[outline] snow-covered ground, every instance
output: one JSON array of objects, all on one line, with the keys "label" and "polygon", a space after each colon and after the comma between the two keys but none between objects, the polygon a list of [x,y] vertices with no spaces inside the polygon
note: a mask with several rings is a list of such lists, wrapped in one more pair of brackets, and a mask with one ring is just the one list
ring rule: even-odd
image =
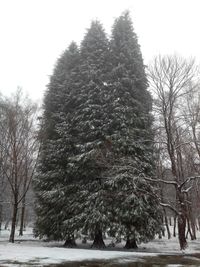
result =
[{"label": "snow-covered ground", "polygon": [[[133,261],[138,262],[142,261],[147,257],[157,257],[160,255],[181,255],[184,253],[179,250],[179,245],[176,238],[168,240],[164,238],[160,240],[158,239],[155,240],[146,244],[140,244],[138,251],[130,251],[120,250],[120,244],[114,251],[113,249],[107,250],[102,250],[84,249],[81,243],[81,249],[71,249],[63,248],[61,243],[51,242],[44,242],[33,238],[31,227],[25,233],[23,237],[16,237],[16,243],[12,244],[8,242],[9,231],[2,230],[0,233],[0,266],[27,266],[28,264],[32,266],[44,266],[52,264],[57,264],[68,261],[100,260],[116,259],[120,262]],[[200,237],[194,241],[189,241],[189,248],[184,252],[186,257],[188,255],[200,253]],[[169,264],[170,267],[181,266],[185,265],[179,265]],[[200,266],[200,259],[198,264],[195,266]]]}]

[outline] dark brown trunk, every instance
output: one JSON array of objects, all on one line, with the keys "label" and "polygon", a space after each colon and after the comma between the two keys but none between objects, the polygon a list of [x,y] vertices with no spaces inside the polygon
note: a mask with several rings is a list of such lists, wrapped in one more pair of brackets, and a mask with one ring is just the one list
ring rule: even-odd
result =
[{"label": "dark brown trunk", "polygon": [[195,240],[196,238],[196,231],[195,222],[193,206],[192,204],[193,202],[192,196],[189,196],[187,193],[187,217],[188,231],[190,235],[191,239],[191,240]]},{"label": "dark brown trunk", "polygon": [[2,216],[3,218],[2,214],[3,208],[1,203],[0,205],[0,232],[2,229],[2,221],[3,219]]},{"label": "dark brown trunk", "polygon": [[169,240],[171,237],[171,235],[168,223],[166,212],[165,208],[163,208],[164,213],[164,217],[165,225],[167,230],[168,238]]},{"label": "dark brown trunk", "polygon": [[75,240],[74,235],[69,235],[66,240],[63,246],[65,247],[72,248],[77,246]]},{"label": "dark brown trunk", "polygon": [[163,226],[161,232],[162,230],[162,236],[165,237],[165,230]]},{"label": "dark brown trunk", "polygon": [[[194,238],[193,234],[191,230],[189,218],[187,218],[188,234],[189,232],[191,240],[194,240]],[[186,237],[187,239],[187,234]]]},{"label": "dark brown trunk", "polygon": [[181,190],[183,189],[180,187],[178,188],[177,189],[177,198],[178,216],[178,234],[180,249],[183,250],[187,247],[186,232],[187,214],[187,209],[185,197],[185,195]]},{"label": "dark brown trunk", "polygon": [[24,200],[22,204],[21,214],[20,221],[20,225],[19,236],[23,236],[24,225],[25,213],[25,197]]},{"label": "dark brown trunk", "polygon": [[97,229],[95,233],[95,235],[93,243],[91,247],[93,248],[104,249],[106,247],[103,239],[102,231],[99,229]]},{"label": "dark brown trunk", "polygon": [[191,229],[193,238],[193,240],[196,240],[196,228],[195,219],[193,214],[193,210],[191,209],[189,213],[190,221],[191,225]]},{"label": "dark brown trunk", "polygon": [[[165,237],[165,228],[163,227],[161,228],[162,236]],[[162,216],[162,225],[164,225],[164,216]]]},{"label": "dark brown trunk", "polygon": [[176,225],[177,217],[175,215],[174,219],[173,232],[173,236],[176,237]]},{"label": "dark brown trunk", "polygon": [[191,227],[194,239],[195,241],[197,239],[196,234],[196,227],[195,222],[193,219],[191,222]]},{"label": "dark brown trunk", "polygon": [[198,218],[198,228],[200,232],[200,218]]},{"label": "dark brown trunk", "polygon": [[128,236],[127,239],[126,244],[124,248],[127,249],[137,249],[138,247],[135,239],[130,239]]},{"label": "dark brown trunk", "polygon": [[159,231],[158,238],[161,239],[162,239],[162,231]]},{"label": "dark brown trunk", "polygon": [[11,227],[11,231],[9,239],[9,243],[10,242],[14,243],[15,237],[15,233],[16,223],[17,217],[18,205],[15,203],[13,206],[13,211],[12,220]]},{"label": "dark brown trunk", "polygon": [[9,225],[10,219],[8,219],[5,224],[4,229],[7,230]]},{"label": "dark brown trunk", "polygon": [[186,226],[186,217],[182,214],[178,216],[178,233],[179,239],[180,249],[183,250],[187,247],[187,241],[185,236]]}]

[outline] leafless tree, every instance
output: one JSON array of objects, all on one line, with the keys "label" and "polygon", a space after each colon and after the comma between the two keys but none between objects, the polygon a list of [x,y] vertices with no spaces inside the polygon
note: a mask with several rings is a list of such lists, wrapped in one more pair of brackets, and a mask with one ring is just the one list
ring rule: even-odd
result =
[{"label": "leafless tree", "polygon": [[0,134],[1,166],[3,174],[7,180],[11,190],[12,215],[11,230],[9,241],[14,242],[16,222],[19,208],[22,204],[22,212],[25,207],[25,198],[30,186],[31,181],[34,172],[37,159],[37,146],[35,130],[35,119],[37,107],[26,98],[23,97],[21,90],[18,90],[16,94],[11,98],[2,100],[0,107]]},{"label": "leafless tree", "polygon": [[3,204],[5,200],[5,196],[4,196],[7,185],[7,180],[6,180],[1,167],[1,163],[0,166],[0,230],[2,229],[3,215]]},{"label": "leafless tree", "polygon": [[[196,85],[190,93],[186,95],[183,107],[182,112],[184,119],[185,124],[188,130],[188,144],[190,141],[190,146],[185,146],[185,156],[187,160],[188,169],[192,170],[199,174],[200,174],[200,84],[196,82]],[[200,191],[199,182],[200,181],[196,181],[193,186],[193,190],[189,193],[190,197],[190,200],[192,203],[190,211],[192,220],[191,221],[191,227],[194,237],[196,236],[195,218],[199,218],[200,206],[199,204],[200,200],[199,189]]]},{"label": "leafless tree", "polygon": [[154,99],[154,112],[159,121],[156,121],[159,125],[158,129],[162,129],[164,137],[162,144],[163,148],[167,151],[168,159],[164,164],[170,163],[171,176],[170,181],[160,179],[160,182],[166,184],[170,184],[174,186],[176,198],[176,206],[174,207],[166,203],[162,203],[163,206],[171,208],[176,213],[178,220],[178,229],[180,248],[185,249],[187,245],[186,236],[186,226],[188,215],[188,194],[190,187],[191,180],[196,179],[197,175],[189,178],[184,164],[185,159],[183,151],[184,147],[191,142],[185,137],[187,133],[181,111],[181,107],[185,96],[192,93],[196,86],[197,69],[194,60],[186,60],[175,55],[173,56],[159,56],[154,59],[148,70],[150,85]]}]

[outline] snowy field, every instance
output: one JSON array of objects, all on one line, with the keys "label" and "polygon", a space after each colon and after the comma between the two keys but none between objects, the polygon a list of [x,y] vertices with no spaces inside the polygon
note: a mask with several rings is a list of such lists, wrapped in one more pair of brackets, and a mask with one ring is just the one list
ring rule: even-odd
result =
[{"label": "snowy field", "polygon": [[[179,246],[177,241],[174,237],[170,240],[165,239],[157,239],[146,244],[140,244],[139,249],[135,251],[122,250],[123,244],[119,244],[115,249],[100,250],[88,249],[89,244],[84,245],[80,243],[81,248],[69,249],[61,247],[63,243],[49,242],[44,242],[34,238],[32,234],[32,230],[30,227],[25,233],[23,237],[16,236],[16,243],[12,244],[8,242],[9,231],[2,230],[0,233],[0,266],[8,266],[12,267],[19,266],[49,266],[52,264],[58,264],[66,262],[77,262],[89,260],[89,261],[96,260],[114,260],[118,262],[118,266],[124,265],[121,263],[130,262],[142,262],[149,257],[158,259],[167,255],[171,257],[184,257],[189,262],[196,262],[196,265],[181,265],[173,262],[173,264],[163,265],[147,265],[150,266],[167,266],[171,267],[180,266],[200,266],[200,234],[198,239],[194,241],[189,241],[189,248],[184,253],[179,250]],[[195,256],[199,253],[199,257]],[[138,265],[141,266],[148,266],[146,265]],[[108,239],[107,244],[110,242]],[[131,264],[126,266],[132,266]]]}]

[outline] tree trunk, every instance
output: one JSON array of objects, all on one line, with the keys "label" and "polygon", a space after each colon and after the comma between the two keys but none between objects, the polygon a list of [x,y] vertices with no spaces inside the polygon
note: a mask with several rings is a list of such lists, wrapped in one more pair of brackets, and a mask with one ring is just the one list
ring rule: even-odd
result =
[{"label": "tree trunk", "polygon": [[106,247],[103,239],[102,231],[99,229],[98,228],[95,232],[95,235],[93,243],[91,247],[93,248],[102,249]]},{"label": "tree trunk", "polygon": [[9,243],[10,242],[14,243],[15,237],[15,230],[17,217],[18,205],[17,203],[14,203],[13,208],[12,222],[11,225],[11,231],[9,239]]},{"label": "tree trunk", "polygon": [[68,235],[66,240],[63,246],[65,247],[72,248],[77,246],[75,240],[74,235]]},{"label": "tree trunk", "polygon": [[200,232],[200,218],[198,218],[198,228]]},{"label": "tree trunk", "polygon": [[195,241],[197,238],[196,233],[196,229],[195,218],[193,218],[191,222],[191,227],[194,238]]},{"label": "tree trunk", "polygon": [[[190,221],[188,217],[187,220],[188,232],[190,235],[191,240],[194,240],[194,237],[192,231],[191,232]],[[186,238],[187,240],[187,236],[186,234]]]},{"label": "tree trunk", "polygon": [[185,236],[186,224],[186,216],[185,218],[184,214],[180,214],[178,217],[178,231],[179,239],[180,249],[183,250],[187,247],[187,241]]},{"label": "tree trunk", "polygon": [[[165,237],[165,228],[163,226],[161,229],[162,236]],[[164,225],[164,216],[162,216],[162,225]]]},{"label": "tree trunk", "polygon": [[188,231],[190,235],[191,239],[191,240],[195,240],[196,238],[196,230],[195,223],[194,212],[192,203],[194,202],[192,196],[189,196],[187,193],[186,197],[187,195],[187,217]]},{"label": "tree trunk", "polygon": [[164,217],[165,225],[167,230],[168,238],[169,240],[171,237],[171,235],[168,223],[167,216],[165,208],[163,208],[164,213]]},{"label": "tree trunk", "polygon": [[163,226],[161,232],[162,232],[162,236],[165,237],[165,230]]},{"label": "tree trunk", "polygon": [[192,210],[191,210],[189,215],[190,215],[191,230],[192,232],[193,240],[196,240],[196,228],[194,215]]},{"label": "tree trunk", "polygon": [[126,244],[124,248],[127,249],[137,249],[138,247],[135,239],[130,239],[128,236],[127,239]]},{"label": "tree trunk", "polygon": [[181,192],[182,188],[180,187],[178,188],[177,189],[177,198],[178,216],[178,234],[180,249],[183,250],[187,247],[186,232],[187,213],[187,208],[185,198],[185,196],[183,192]]},{"label": "tree trunk", "polygon": [[8,219],[5,224],[4,229],[5,230],[7,230],[9,225],[10,219]]},{"label": "tree trunk", "polygon": [[24,223],[25,213],[25,198],[23,198],[22,205],[21,214],[20,221],[20,225],[19,236],[23,236],[24,225],[25,221]]},{"label": "tree trunk", "polygon": [[3,208],[1,203],[0,205],[0,232],[2,229],[2,223],[3,217],[2,219],[3,215],[2,217],[3,213],[2,215]]},{"label": "tree trunk", "polygon": [[176,237],[176,225],[177,217],[175,215],[174,219],[173,232],[173,236]]},{"label": "tree trunk", "polygon": [[158,237],[160,238],[158,239],[162,239],[162,231],[159,231]]}]

